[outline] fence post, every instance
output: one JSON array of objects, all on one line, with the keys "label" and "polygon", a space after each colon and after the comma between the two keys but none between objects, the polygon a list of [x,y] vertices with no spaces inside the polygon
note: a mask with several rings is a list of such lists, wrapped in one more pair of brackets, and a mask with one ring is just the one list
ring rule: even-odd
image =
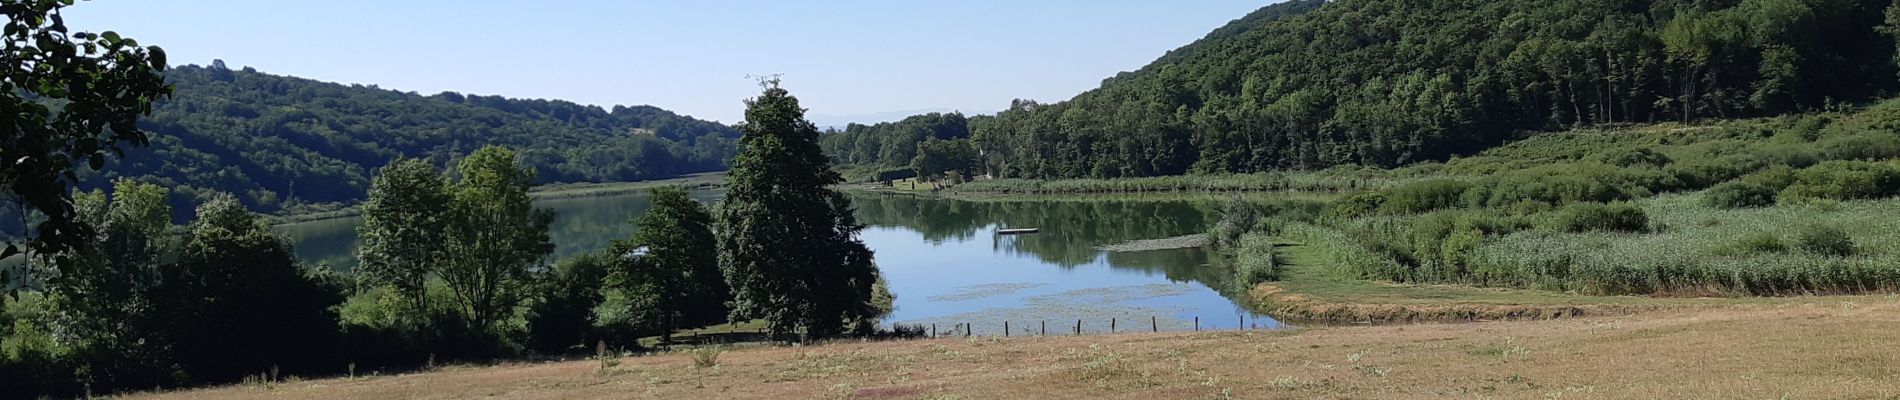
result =
[{"label": "fence post", "polygon": [[1009,337],[1011,334],[1010,330],[1009,323],[1008,321],[1004,321],[1003,324],[1005,337]]},{"label": "fence post", "polygon": [[938,335],[937,330],[937,324],[935,323],[931,323],[931,330],[930,337],[935,339]]},{"label": "fence post", "polygon": [[1046,320],[1044,320],[1039,323],[1041,324],[1040,333],[1041,336],[1046,336],[1047,334],[1046,324]]},{"label": "fence post", "polygon": [[1245,314],[1239,316],[1239,322],[1237,326],[1237,330],[1246,331],[1245,320]]},{"label": "fence post", "polygon": [[1158,322],[1156,318],[1157,317],[1151,316],[1151,322],[1152,332],[1158,332]]},{"label": "fence post", "polygon": [[972,323],[967,322],[964,323],[965,327],[966,337],[972,337],[974,328]]},{"label": "fence post", "polygon": [[1194,316],[1194,331],[1199,332],[1200,330],[1200,320],[1198,316]]},{"label": "fence post", "polygon": [[1112,317],[1110,326],[1111,330],[1110,332],[1111,334],[1116,332],[1116,318]]},{"label": "fence post", "polygon": [[1080,334],[1081,336],[1082,328],[1082,320],[1078,319],[1075,329],[1075,334],[1079,336]]}]

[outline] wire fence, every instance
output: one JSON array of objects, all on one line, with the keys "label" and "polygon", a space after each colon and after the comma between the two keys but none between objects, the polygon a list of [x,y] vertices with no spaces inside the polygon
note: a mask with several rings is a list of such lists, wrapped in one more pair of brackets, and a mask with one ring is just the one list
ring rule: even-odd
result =
[{"label": "wire fence", "polygon": [[1086,319],[1066,320],[1044,320],[1022,321],[1004,320],[985,323],[965,322],[953,322],[946,325],[939,322],[917,323],[892,323],[891,330],[898,332],[912,332],[917,336],[930,338],[986,336],[1006,337],[1065,336],[1134,333],[1225,331],[1239,331],[1273,329],[1282,326],[1276,321],[1266,318],[1239,315],[1230,319],[1208,320],[1196,316],[1189,320],[1162,319],[1154,316],[1141,320],[1130,320],[1117,317],[1104,320],[1091,321]]}]

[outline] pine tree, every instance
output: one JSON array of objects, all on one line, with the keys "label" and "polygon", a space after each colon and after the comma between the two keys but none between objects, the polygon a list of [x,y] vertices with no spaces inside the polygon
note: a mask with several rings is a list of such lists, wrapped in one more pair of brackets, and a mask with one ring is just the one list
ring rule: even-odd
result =
[{"label": "pine tree", "polygon": [[848,199],[830,186],[842,182],[818,144],[818,129],[805,119],[797,99],[772,80],[763,81],[764,91],[759,97],[747,101],[746,122],[742,125],[741,152],[732,163],[727,194],[718,211],[719,263],[735,293],[735,317],[765,319],[774,338],[781,340],[814,340],[842,335],[852,323],[875,319],[885,312],[873,303],[879,278],[870,250],[857,237],[863,226],[857,222]]}]

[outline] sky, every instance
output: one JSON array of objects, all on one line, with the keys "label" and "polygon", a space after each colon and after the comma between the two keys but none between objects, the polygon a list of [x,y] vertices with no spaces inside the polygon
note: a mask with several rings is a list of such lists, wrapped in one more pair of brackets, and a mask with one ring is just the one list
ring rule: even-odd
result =
[{"label": "sky", "polygon": [[449,0],[91,0],[66,9],[65,19],[72,28],[96,32],[110,30],[165,49],[172,64],[207,65],[219,58],[232,68],[251,66],[263,72],[430,94],[444,91],[526,98],[551,98],[604,106],[649,104],[700,118],[730,123],[742,120],[744,99],[756,95],[760,88],[747,75],[783,74],[783,86],[799,97],[816,123],[850,119],[885,119],[897,111],[940,110],[987,113],[1006,108],[1012,98],[1063,101],[1120,72],[1136,68],[1272,1],[1268,0],[981,0],[953,1],[877,0],[784,1],[688,0],[543,0],[539,1]]}]

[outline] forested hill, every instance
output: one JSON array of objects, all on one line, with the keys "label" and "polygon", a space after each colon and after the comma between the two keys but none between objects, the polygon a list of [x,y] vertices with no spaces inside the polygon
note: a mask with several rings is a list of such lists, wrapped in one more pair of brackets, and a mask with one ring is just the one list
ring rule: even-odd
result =
[{"label": "forested hill", "polygon": [[516,149],[544,182],[627,181],[670,177],[686,173],[723,170],[739,134],[732,127],[679,115],[651,106],[603,108],[555,100],[531,100],[446,93],[426,95],[382,89],[375,86],[347,85],[263,73],[247,68],[232,71],[218,63],[208,67],[184,66],[167,71],[168,80],[177,87],[173,97],[163,102],[140,124],[154,133],[151,147],[133,150],[99,174],[88,177],[89,187],[124,174],[172,188],[176,202],[190,202],[210,190],[232,192],[256,210],[277,211],[315,203],[350,203],[364,199],[373,171],[398,156],[426,158],[445,166],[485,144],[502,144]]},{"label": "forested hill", "polygon": [[1393,166],[1475,152],[1525,133],[1586,125],[1750,117],[1806,111],[1883,96],[1895,87],[1895,39],[1887,15],[1900,20],[1892,0],[1336,0],[1294,0],[1265,7],[1141,68],[1105,80],[1101,87],[1052,105],[1020,100],[998,115],[970,117],[971,142],[983,152],[988,172],[1003,176],[1041,178],[1108,177],[1319,168],[1343,164]]}]

